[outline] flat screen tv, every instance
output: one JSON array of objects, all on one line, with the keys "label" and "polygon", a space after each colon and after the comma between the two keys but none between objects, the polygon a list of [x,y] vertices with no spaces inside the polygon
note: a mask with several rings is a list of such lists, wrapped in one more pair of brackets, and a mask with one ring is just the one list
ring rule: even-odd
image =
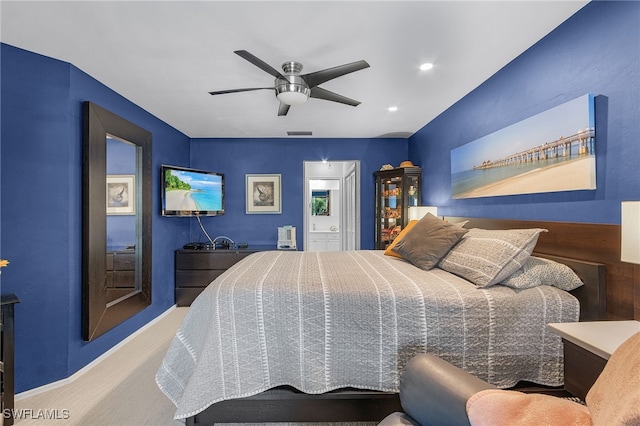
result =
[{"label": "flat screen tv", "polygon": [[224,175],[219,173],[176,166],[161,165],[161,176],[162,216],[212,216],[224,214]]}]

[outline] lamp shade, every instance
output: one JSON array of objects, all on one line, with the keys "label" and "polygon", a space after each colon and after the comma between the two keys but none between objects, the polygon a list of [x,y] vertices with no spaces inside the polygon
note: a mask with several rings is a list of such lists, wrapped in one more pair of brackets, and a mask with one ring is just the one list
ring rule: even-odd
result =
[{"label": "lamp shade", "polygon": [[438,211],[437,207],[431,206],[417,206],[413,207],[409,207],[408,212],[408,220],[419,220],[423,218],[427,213],[431,213],[433,215],[437,217],[438,215]]},{"label": "lamp shade", "polygon": [[621,261],[626,262],[640,264],[640,201],[623,201],[621,204]]}]

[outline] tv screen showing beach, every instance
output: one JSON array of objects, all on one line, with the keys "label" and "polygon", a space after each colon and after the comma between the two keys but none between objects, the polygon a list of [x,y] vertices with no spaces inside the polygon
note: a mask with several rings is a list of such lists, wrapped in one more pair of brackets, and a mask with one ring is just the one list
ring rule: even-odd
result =
[{"label": "tv screen showing beach", "polygon": [[222,213],[223,209],[223,179],[222,175],[190,170],[184,170],[165,168],[165,177],[164,208],[166,213],[171,213],[180,215],[184,215],[197,212],[202,212],[202,214]]},{"label": "tv screen showing beach", "polygon": [[537,193],[596,189],[595,130],[594,96],[587,94],[473,141],[451,151],[451,178],[452,198],[456,199]]}]

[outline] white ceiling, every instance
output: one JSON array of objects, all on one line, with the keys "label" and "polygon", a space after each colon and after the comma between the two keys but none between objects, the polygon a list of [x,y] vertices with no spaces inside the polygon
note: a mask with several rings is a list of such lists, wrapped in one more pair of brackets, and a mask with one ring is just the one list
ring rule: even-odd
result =
[{"label": "white ceiling", "polygon": [[[183,1],[2,1],[0,5],[1,42],[69,62],[190,137],[285,137],[288,131],[313,131],[313,137],[343,138],[392,136],[404,138],[414,133],[582,8],[588,1]],[[315,99],[291,108],[287,117],[277,117],[278,102],[273,92],[266,90],[211,96],[208,91],[273,85],[273,77],[232,52],[243,48],[280,71],[282,62],[293,60],[303,63],[305,73],[365,59],[372,67],[323,83],[321,87],[363,102],[356,107]],[[424,73],[417,68],[425,61],[436,64],[432,70]],[[389,106],[398,106],[397,112],[386,111]]]}]

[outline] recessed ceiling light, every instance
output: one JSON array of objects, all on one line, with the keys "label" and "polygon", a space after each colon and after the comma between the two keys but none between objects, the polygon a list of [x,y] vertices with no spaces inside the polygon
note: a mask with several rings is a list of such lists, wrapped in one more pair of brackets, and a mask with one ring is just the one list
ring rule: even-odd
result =
[{"label": "recessed ceiling light", "polygon": [[389,113],[390,112],[394,112],[398,110],[398,107],[396,106],[392,106],[388,108]]},{"label": "recessed ceiling light", "polygon": [[434,65],[432,64],[434,63],[425,63],[421,65],[420,66],[420,70],[425,71],[432,69]]}]

